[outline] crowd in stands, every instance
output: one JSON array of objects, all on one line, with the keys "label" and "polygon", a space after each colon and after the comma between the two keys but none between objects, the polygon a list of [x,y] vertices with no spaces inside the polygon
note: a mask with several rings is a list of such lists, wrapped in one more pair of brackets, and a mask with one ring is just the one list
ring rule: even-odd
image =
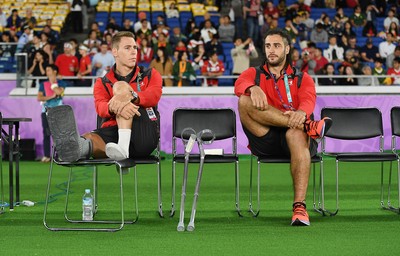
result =
[{"label": "crowd in stands", "polygon": [[[151,20],[149,12],[138,12],[135,19],[127,17],[120,21],[110,15],[104,30],[97,20],[88,26],[89,32],[86,39],[80,42],[73,38],[68,40],[60,37],[60,33],[52,29],[52,19],[48,19],[43,27],[37,27],[37,22],[30,8],[23,11],[14,8],[8,18],[0,7],[0,27],[4,28],[1,34],[0,59],[14,58],[15,53],[24,52],[28,53],[28,73],[34,76],[44,76],[46,65],[55,63],[59,68],[59,74],[65,78],[69,86],[91,86],[91,80],[84,80],[85,76],[102,76],[115,64],[111,51],[111,38],[118,30],[130,31],[135,34],[139,48],[137,60],[140,66],[154,67],[165,77],[163,86],[178,86],[201,85],[196,76],[203,75],[209,78],[205,81],[208,86],[233,85],[233,80],[215,78],[222,75],[237,75],[250,66],[250,59],[259,57],[263,44],[264,33],[269,29],[277,27],[283,28],[289,33],[293,50],[291,56],[292,65],[302,72],[307,72],[312,75],[328,75],[317,80],[319,85],[400,85],[400,64],[399,6],[397,1],[353,0],[322,1],[318,0],[287,1],[243,0],[194,1],[189,0],[188,4],[195,2],[218,7],[218,19],[215,13],[205,12],[201,19],[197,19],[193,16],[184,22],[176,23],[171,21],[181,20],[183,13],[176,7],[180,4],[170,1],[163,12]],[[352,75],[375,75],[392,77],[360,78]],[[77,18],[76,7],[71,6],[71,13]],[[74,21],[73,28],[83,28]],[[68,80],[69,75],[80,78]],[[335,77],[335,75],[347,75],[347,77]],[[79,3],[84,5],[84,1],[74,1]],[[0,73],[4,72],[0,64]]]}]

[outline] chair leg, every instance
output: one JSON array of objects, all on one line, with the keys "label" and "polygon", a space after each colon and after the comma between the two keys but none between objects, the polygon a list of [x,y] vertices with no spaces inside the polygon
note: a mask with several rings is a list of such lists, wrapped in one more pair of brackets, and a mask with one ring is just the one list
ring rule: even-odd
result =
[{"label": "chair leg", "polygon": [[250,171],[250,182],[249,201],[249,212],[251,212],[255,218],[256,217],[257,217],[259,213],[260,207],[260,201],[259,197],[260,187],[259,189],[260,183],[260,179],[259,181],[260,175],[260,164],[258,160],[257,161],[258,165],[257,166],[258,175],[257,173],[257,204],[258,208],[257,211],[254,211],[253,206],[253,183],[253,160],[254,156],[252,155],[251,154]]},{"label": "chair leg", "polygon": [[174,160],[172,163],[172,193],[171,204],[170,217],[173,217],[175,213],[175,193],[176,187],[175,189],[176,183],[176,174],[175,176],[176,170],[176,163]]},{"label": "chair leg", "polygon": [[157,166],[158,182],[158,212],[160,217],[162,218],[164,217],[162,207],[162,196],[161,179],[161,166],[160,162],[157,162]]},{"label": "chair leg", "polygon": [[187,179],[188,173],[189,154],[188,153],[185,157],[184,170],[182,186],[181,201],[180,209],[179,222],[177,227],[177,231],[182,232],[185,230],[184,221],[184,208],[186,196]]},{"label": "chair leg", "polygon": [[[2,158],[2,148],[1,139],[2,138],[0,138],[0,186],[1,191],[0,189],[1,196],[0,199],[0,214],[4,213],[5,212],[4,208],[5,209],[4,190],[3,177]],[[0,133],[0,137],[2,136],[1,135]],[[1,133],[1,131],[0,132]]]},{"label": "chair leg", "polygon": [[318,195],[318,208],[316,205],[314,208],[315,210],[325,216],[327,215],[330,216],[334,216],[338,213],[339,209],[338,185],[339,164],[339,160],[336,160],[336,210],[334,211],[327,210],[325,207],[325,202],[324,173],[324,165],[323,161],[321,161],[320,170],[320,185],[319,192],[320,190],[320,195]]},{"label": "chair leg", "polygon": [[187,231],[194,231],[195,227],[194,223],[195,219],[196,210],[197,206],[197,201],[198,199],[200,186],[203,169],[205,157],[204,155],[201,155],[200,159],[200,163],[198,173],[196,185],[195,189],[193,202],[191,214],[189,223],[187,227]]},{"label": "chair leg", "polygon": [[[383,161],[381,164],[381,207],[386,210],[390,210],[396,212],[400,214],[400,190],[398,190],[398,203],[398,207],[392,206],[391,199],[391,195],[392,177],[392,170],[393,164],[394,163],[390,162],[389,176],[388,185],[388,190],[387,205],[385,205],[383,192],[384,192],[383,177]],[[396,159],[397,163],[398,173],[397,172],[398,178],[398,189],[400,188],[400,166],[399,159]]]},{"label": "chair leg", "polygon": [[240,217],[243,217],[240,210],[240,191],[239,186],[240,188],[239,179],[240,181],[239,174],[239,161],[236,161],[235,164],[235,207],[237,212]]}]

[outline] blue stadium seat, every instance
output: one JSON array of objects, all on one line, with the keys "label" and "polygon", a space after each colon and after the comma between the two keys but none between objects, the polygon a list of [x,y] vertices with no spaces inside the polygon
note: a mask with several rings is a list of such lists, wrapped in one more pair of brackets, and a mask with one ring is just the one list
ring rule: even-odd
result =
[{"label": "blue stadium seat", "polygon": [[132,21],[131,22],[135,23],[137,20],[137,13],[135,12],[125,12],[124,15],[124,19],[128,19]]},{"label": "blue stadium seat", "polygon": [[153,26],[156,25],[157,21],[157,17],[160,15],[164,17],[165,17],[165,15],[163,11],[153,11],[151,14],[151,23]]},{"label": "blue stadium seat", "polygon": [[316,47],[322,49],[323,50],[328,48],[329,44],[330,43],[324,42],[318,42],[317,44],[316,42]]},{"label": "blue stadium seat", "polygon": [[201,22],[205,21],[204,20],[204,16],[195,16],[194,19],[195,22],[197,27],[200,27]]},{"label": "blue stadium seat", "polygon": [[363,37],[357,37],[357,46],[361,47],[365,46],[366,42],[368,38],[369,37],[365,37],[361,36]]},{"label": "blue stadium seat", "polygon": [[[223,78],[224,79],[219,79],[218,82],[218,86],[233,86],[233,79]],[[230,75],[230,70],[227,70],[227,68],[223,74],[224,75]]]},{"label": "blue stadium seat", "polygon": [[179,18],[166,18],[166,22],[167,24],[171,29],[171,30],[175,27],[180,27],[180,25]]}]

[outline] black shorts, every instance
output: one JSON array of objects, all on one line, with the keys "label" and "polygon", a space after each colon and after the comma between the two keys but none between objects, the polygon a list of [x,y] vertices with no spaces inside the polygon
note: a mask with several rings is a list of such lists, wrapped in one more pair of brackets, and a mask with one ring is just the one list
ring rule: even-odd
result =
[{"label": "black shorts", "polygon": [[[286,137],[286,133],[289,128],[277,127],[271,127],[268,133],[263,136],[259,137],[255,136],[248,130],[243,126],[243,129],[249,141],[250,149],[253,155],[260,156],[286,156],[290,157],[290,153],[289,148],[287,144]],[[310,154],[312,158],[317,152],[318,143],[314,139],[310,139]]]},{"label": "black shorts", "polygon": [[[132,129],[129,152],[130,156],[138,157],[142,157],[150,155],[157,147],[160,135],[159,132],[160,117],[158,112],[154,107],[153,109],[157,117],[156,121],[151,120],[148,115],[146,109],[142,108],[139,108],[139,112],[141,113],[141,117],[135,116],[133,120]],[[97,134],[103,139],[105,143],[113,142],[118,144],[118,126],[109,126],[111,127],[100,128],[93,131],[92,132]]]}]

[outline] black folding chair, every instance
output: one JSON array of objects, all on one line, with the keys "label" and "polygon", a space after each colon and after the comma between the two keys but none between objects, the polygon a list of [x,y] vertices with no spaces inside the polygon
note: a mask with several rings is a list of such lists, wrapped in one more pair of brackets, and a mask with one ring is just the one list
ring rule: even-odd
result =
[{"label": "black folding chair", "polygon": [[[333,121],[332,125],[325,135],[322,141],[322,150],[323,156],[330,156],[335,158],[336,164],[336,210],[330,211],[325,208],[324,187],[324,168],[321,169],[321,177],[320,181],[321,191],[320,201],[318,202],[319,210],[332,216],[337,214],[339,210],[339,197],[338,193],[339,181],[339,162],[381,162],[381,207],[388,208],[384,205],[383,198],[383,177],[384,169],[383,163],[397,161],[398,170],[399,172],[399,159],[397,155],[392,152],[389,153],[383,152],[383,128],[381,112],[376,108],[330,108],[326,107],[321,110],[321,118],[326,117],[330,117]],[[326,152],[329,137],[329,142],[334,143],[343,140],[355,142],[359,140],[372,139],[374,138],[379,140],[379,145],[374,152],[357,151],[357,152]]]},{"label": "black folding chair", "polygon": [[[224,152],[220,155],[206,155],[202,161],[201,160],[200,154],[191,154],[189,157],[189,162],[192,163],[235,163],[235,206],[237,213],[241,216],[239,204],[239,162],[237,153],[236,130],[236,113],[231,109],[200,109],[181,108],[173,110],[173,123],[172,148],[173,152],[172,175],[172,201],[171,216],[173,216],[175,212],[175,179],[176,163],[185,163],[185,153],[177,153],[177,140],[187,139],[191,134],[183,134],[183,131],[188,128],[192,129],[197,133],[204,130],[210,130],[214,135],[214,141],[229,139],[232,141],[232,152]],[[202,167],[201,167],[198,174],[194,201],[192,206],[195,208],[200,185]],[[193,210],[192,208],[193,221],[194,221]]]},{"label": "black folding chair", "polygon": [[[392,152],[398,155],[398,150],[396,141],[400,136],[400,106],[396,106],[391,109],[391,123],[392,139],[391,144]],[[398,200],[399,204],[397,208],[392,206],[391,204],[391,200],[390,198],[391,194],[392,168],[390,170],[388,189],[388,193],[387,206],[388,209],[396,211],[400,213],[400,173],[398,173]]]},{"label": "black folding chair", "polygon": [[[261,180],[260,176],[261,163],[270,164],[290,164],[291,160],[285,156],[261,156],[257,157],[257,208],[255,211],[253,208],[253,159],[256,156],[251,155],[250,170],[250,178],[249,201],[249,210],[255,218],[259,215],[260,211],[260,180]],[[324,161],[320,155],[316,155],[311,158],[311,162],[313,165],[313,199],[314,210],[319,211],[315,206],[316,188],[316,183],[315,164],[320,162],[320,171],[323,167],[322,162]]]},{"label": "black folding chair", "polygon": [[[137,165],[148,164],[156,164],[157,170],[157,179],[158,201],[158,213],[160,217],[165,217],[163,216],[162,203],[162,199],[161,178],[161,158],[160,151],[161,153],[160,146],[160,137],[158,141],[157,147],[151,155],[144,157],[136,157],[134,156],[130,159],[133,159],[135,163],[135,166],[133,166],[134,170],[135,180],[136,178],[136,173],[137,169],[136,167]],[[101,117],[97,116],[97,128],[100,128],[103,121]],[[159,115],[158,118],[160,118]]]},{"label": "black folding chair", "polygon": [[[112,232],[121,230],[124,226],[124,224],[130,224],[136,222],[138,218],[137,189],[137,182],[136,177],[134,177],[135,187],[135,209],[136,217],[129,221],[124,218],[124,207],[123,174],[126,170],[135,166],[135,161],[131,159],[128,159],[117,161],[110,159],[102,159],[80,160],[72,162],[61,161],[57,156],[56,147],[58,145],[53,145],[52,149],[51,160],[49,171],[48,182],[46,194],[43,223],[46,228],[51,231],[108,231]],[[115,165],[119,176],[120,208],[120,220],[97,220],[87,221],[71,219],[68,214],[68,209],[70,186],[72,179],[72,171],[74,167],[93,167],[93,203],[94,207],[93,211],[94,215],[97,215],[98,200],[97,199],[98,176],[97,167],[102,165],[103,166]],[[56,227],[49,225],[47,220],[48,206],[50,199],[51,182],[52,180],[54,165],[70,168],[66,191],[66,198],[64,212],[64,217],[67,223],[75,224],[79,223],[102,224],[111,224],[104,228],[94,227],[92,224],[90,227],[81,225],[80,227],[71,227],[71,225],[67,225],[66,227]],[[75,120],[73,111],[70,106],[65,105],[47,109],[47,115],[57,114],[57,109],[62,108],[65,120]],[[73,125],[76,125],[75,121]]]},{"label": "black folding chair", "polygon": [[0,199],[1,199],[0,204],[0,214],[4,213],[5,204],[4,195],[4,191],[3,176],[2,159],[2,129],[2,114],[0,111],[0,186],[1,184],[0,190],[1,188],[0,194],[1,192]]}]

